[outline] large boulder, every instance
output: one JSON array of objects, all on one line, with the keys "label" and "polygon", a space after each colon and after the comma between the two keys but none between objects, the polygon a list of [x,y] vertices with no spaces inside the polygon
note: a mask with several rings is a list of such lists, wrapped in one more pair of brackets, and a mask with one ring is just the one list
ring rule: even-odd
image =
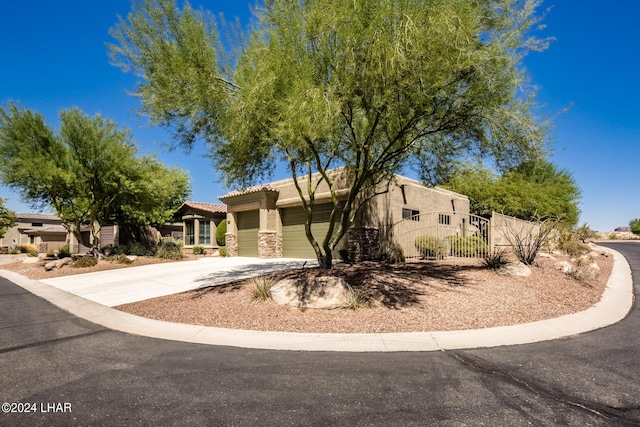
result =
[{"label": "large boulder", "polygon": [[342,278],[330,276],[332,277],[320,277],[304,279],[283,279],[271,288],[271,296],[273,301],[282,305],[286,305],[303,309],[333,309],[345,306],[345,296],[350,288]]},{"label": "large boulder", "polygon": [[526,277],[531,276],[532,272],[530,268],[521,262],[511,263],[499,269],[498,272],[500,274],[510,276],[517,276]]}]

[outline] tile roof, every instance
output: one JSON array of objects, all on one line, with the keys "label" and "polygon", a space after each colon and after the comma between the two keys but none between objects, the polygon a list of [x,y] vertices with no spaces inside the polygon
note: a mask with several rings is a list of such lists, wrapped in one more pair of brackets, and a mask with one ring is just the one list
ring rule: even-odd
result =
[{"label": "tile roof", "polygon": [[250,187],[245,189],[233,191],[218,198],[221,200],[228,198],[242,195],[255,193],[262,192],[272,192],[279,193],[279,190],[275,189],[268,185],[259,185],[261,186]]},{"label": "tile roof", "polygon": [[54,214],[40,213],[19,213],[15,215],[19,219],[37,220],[41,220],[62,221],[59,217]]},{"label": "tile roof", "polygon": [[28,234],[40,234],[45,233],[66,234],[68,231],[64,226],[60,225],[49,225],[51,226],[38,227],[34,227],[28,228],[23,230],[23,233]]},{"label": "tile roof", "polygon": [[185,201],[182,206],[190,207],[191,208],[212,213],[227,213],[226,205],[222,204],[216,204],[200,202],[190,201]]}]

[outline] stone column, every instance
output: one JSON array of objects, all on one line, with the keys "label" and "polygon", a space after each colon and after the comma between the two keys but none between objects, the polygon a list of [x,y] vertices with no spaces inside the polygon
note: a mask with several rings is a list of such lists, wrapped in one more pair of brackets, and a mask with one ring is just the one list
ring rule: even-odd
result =
[{"label": "stone column", "polygon": [[237,238],[236,234],[227,232],[225,236],[227,255],[228,256],[238,256],[238,249]]},{"label": "stone column", "polygon": [[[260,231],[258,234],[258,256],[261,258],[278,258],[282,256],[282,248],[281,237],[279,238],[277,231]],[[280,243],[277,241],[280,240]]]}]

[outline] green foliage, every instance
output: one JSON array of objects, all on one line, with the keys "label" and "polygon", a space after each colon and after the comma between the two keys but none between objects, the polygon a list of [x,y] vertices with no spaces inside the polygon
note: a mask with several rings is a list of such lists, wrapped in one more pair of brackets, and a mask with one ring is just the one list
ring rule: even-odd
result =
[{"label": "green foliage", "polygon": [[571,227],[577,223],[580,212],[578,208],[581,193],[570,173],[559,169],[551,162],[541,160],[536,162],[526,162],[500,175],[492,172],[481,165],[465,166],[461,167],[451,174],[446,182],[441,185],[445,188],[467,195],[470,199],[470,208],[472,213],[482,216],[489,216],[494,211],[526,220],[534,218],[561,218]]},{"label": "green foliage", "polygon": [[221,246],[223,247],[219,247],[219,255],[222,257],[227,257],[228,255],[226,246]]},{"label": "green foliage", "polygon": [[570,256],[575,257],[584,255],[590,252],[589,247],[585,244],[577,240],[571,240],[563,245],[561,249],[565,252]]},{"label": "green foliage", "polygon": [[629,225],[631,229],[632,233],[637,234],[635,235],[640,235],[640,218],[638,218],[630,221]]},{"label": "green foliage", "polygon": [[49,258],[55,258],[55,250],[51,248],[48,248],[46,253],[46,257]]},{"label": "green foliage", "polygon": [[169,237],[164,237],[161,242],[156,252],[156,257],[160,258],[178,260],[182,259],[184,257],[183,250],[183,244],[182,240]]},{"label": "green foliage", "polygon": [[120,264],[124,264],[128,265],[133,263],[134,262],[130,259],[124,254],[118,254],[114,255],[111,255],[106,258],[106,261],[112,262]]},{"label": "green foliage", "polygon": [[78,268],[85,268],[92,267],[98,264],[98,260],[96,257],[90,256],[84,256],[75,260],[71,265],[71,267]]},{"label": "green foliage", "polygon": [[387,263],[393,264],[404,263],[405,259],[404,252],[401,246],[397,244],[391,244],[388,248],[384,249],[381,257],[382,261],[389,262]]},{"label": "green foliage", "polygon": [[193,247],[193,254],[196,255],[204,255],[206,254],[206,250],[204,246],[198,245],[194,246]]},{"label": "green foliage", "polygon": [[502,250],[492,252],[483,259],[482,264],[485,268],[492,270],[498,270],[510,264],[510,261],[506,252]]},{"label": "green foliage", "polygon": [[58,254],[58,258],[62,259],[63,258],[68,257],[72,254],[70,252],[70,248],[69,244],[65,244],[59,249]]},{"label": "green foliage", "polygon": [[469,236],[465,237],[457,236],[449,236],[448,239],[451,246],[451,256],[466,257],[484,256],[488,251],[488,245],[482,238],[475,236]]},{"label": "green foliage", "polygon": [[12,255],[18,254],[21,253],[19,248],[17,246],[13,246],[9,248],[8,253]]},{"label": "green foliage", "polygon": [[226,245],[227,221],[226,218],[217,225],[216,230],[216,235],[215,233],[216,241],[218,246],[221,247]]},{"label": "green foliage", "polygon": [[610,240],[618,240],[618,235],[614,232],[613,232],[608,235],[610,236],[608,236]]},{"label": "green foliage", "polygon": [[17,219],[15,212],[10,210],[5,207],[6,199],[0,197],[0,238],[2,238],[9,228],[13,227],[16,223]]},{"label": "green foliage", "polygon": [[415,246],[419,253],[422,258],[431,259],[443,259],[447,254],[447,247],[446,243],[442,240],[434,236],[426,235],[416,236],[415,242]]},{"label": "green foliage", "polygon": [[[326,237],[306,233],[324,268],[330,268],[333,252],[355,218],[364,195],[372,193],[409,164],[417,165],[424,180],[438,181],[452,164],[469,157],[490,157],[502,171],[545,152],[546,123],[531,115],[534,94],[519,64],[526,51],[543,49],[545,44],[528,33],[538,19],[534,16],[539,0],[494,0],[487,2],[402,0],[318,0],[299,2],[276,0],[265,2],[248,34],[241,34],[242,45],[220,42],[213,15],[192,10],[188,4],[178,10],[175,0],[143,0],[110,31],[116,42],[109,46],[112,62],[142,78],[135,92],[151,122],[169,128],[178,144],[190,147],[199,138],[210,143],[212,158],[229,186],[248,186],[271,175],[278,161],[286,161],[295,181],[302,172],[308,180],[313,172],[319,172],[330,190],[334,208]],[[326,172],[343,165],[351,187],[346,200],[339,200],[335,190],[337,181],[344,178]],[[312,212],[317,185],[310,182],[296,186],[305,210]]]},{"label": "green foliage", "polygon": [[250,297],[254,301],[267,301],[271,299],[271,289],[276,283],[275,279],[270,276],[259,276],[251,279]]},{"label": "green foliage", "polygon": [[127,244],[118,246],[114,248],[116,253],[120,252],[127,255],[144,256],[152,256],[153,252],[151,251],[142,244],[138,242],[135,242]]},{"label": "green foliage", "polygon": [[587,223],[583,223],[583,225],[575,229],[574,232],[575,238],[585,244],[588,240],[596,239],[598,237],[598,233],[590,228]]},{"label": "green foliage", "polygon": [[17,251],[20,253],[24,253],[31,257],[37,257],[38,255],[38,251],[36,247],[36,246],[29,244],[22,244],[24,245],[20,245],[16,246]]},{"label": "green foliage", "polygon": [[99,116],[89,117],[76,108],[60,112],[59,132],[47,124],[41,114],[10,103],[4,108],[0,108],[0,179],[3,184],[20,192],[23,199],[37,206],[51,206],[81,242],[80,229],[82,225],[90,228],[94,246],[99,247],[99,232],[102,225],[107,223],[136,224],[162,223],[168,220],[186,196],[188,189],[188,178],[185,172],[175,169],[168,169],[154,157],[146,156],[136,157],[137,150],[128,129],[121,129],[113,122]]}]

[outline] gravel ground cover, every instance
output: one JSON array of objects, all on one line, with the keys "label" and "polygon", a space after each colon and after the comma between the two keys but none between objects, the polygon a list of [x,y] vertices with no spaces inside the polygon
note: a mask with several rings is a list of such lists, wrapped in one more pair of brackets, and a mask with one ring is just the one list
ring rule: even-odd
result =
[{"label": "gravel ground cover", "polygon": [[[238,329],[319,333],[375,333],[462,330],[511,325],[552,318],[585,310],[599,301],[613,266],[613,257],[600,255],[596,260],[601,272],[595,279],[578,281],[556,269],[554,264],[570,258],[554,254],[553,258],[539,257],[529,277],[506,276],[482,267],[480,260],[454,260],[415,262],[396,265],[369,262],[356,265],[339,264],[329,274],[343,277],[353,289],[365,297],[365,306],[359,309],[303,310],[278,305],[270,301],[256,302],[251,297],[252,280],[244,280],[120,306],[115,308],[140,316],[173,322]],[[31,264],[17,262],[1,264],[0,268],[14,271],[33,279],[42,279],[129,266],[101,260],[96,267],[74,268],[66,266],[59,270],[45,272],[42,261]],[[318,268],[306,268],[269,276],[271,280],[327,275]],[[140,257],[130,266],[136,266],[167,261],[149,257]],[[184,260],[196,258],[191,255]]]}]

